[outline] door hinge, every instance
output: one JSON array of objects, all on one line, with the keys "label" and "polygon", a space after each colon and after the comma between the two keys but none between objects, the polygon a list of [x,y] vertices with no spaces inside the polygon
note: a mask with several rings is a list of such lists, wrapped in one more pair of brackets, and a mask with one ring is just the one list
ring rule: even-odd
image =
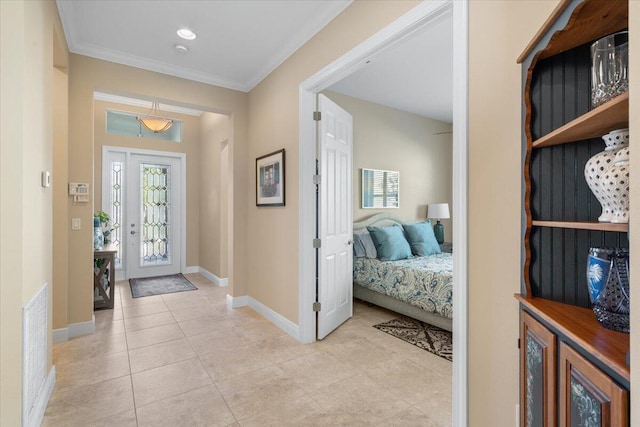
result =
[{"label": "door hinge", "polygon": [[521,341],[519,338],[517,341],[517,346],[519,350],[521,346]]},{"label": "door hinge", "polygon": [[313,241],[313,248],[321,248],[321,239],[317,238],[314,238]]},{"label": "door hinge", "polygon": [[321,119],[321,112],[319,111],[314,111],[313,114],[313,120],[316,121],[320,121]]},{"label": "door hinge", "polygon": [[314,185],[320,185],[321,181],[321,176],[319,175],[314,175],[313,177],[313,181]]},{"label": "door hinge", "polygon": [[321,303],[319,302],[314,302],[313,305],[313,311],[316,312],[320,312],[321,310]]}]

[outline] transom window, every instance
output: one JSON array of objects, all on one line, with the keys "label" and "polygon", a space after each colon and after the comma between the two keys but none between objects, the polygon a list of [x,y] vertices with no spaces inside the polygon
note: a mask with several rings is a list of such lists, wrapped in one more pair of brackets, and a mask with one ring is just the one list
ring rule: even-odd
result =
[{"label": "transom window", "polygon": [[181,142],[182,138],[182,121],[173,119],[173,125],[166,131],[158,133],[154,133],[143,126],[138,122],[136,114],[132,113],[106,109],[106,132],[112,134],[141,137],[176,142]]}]

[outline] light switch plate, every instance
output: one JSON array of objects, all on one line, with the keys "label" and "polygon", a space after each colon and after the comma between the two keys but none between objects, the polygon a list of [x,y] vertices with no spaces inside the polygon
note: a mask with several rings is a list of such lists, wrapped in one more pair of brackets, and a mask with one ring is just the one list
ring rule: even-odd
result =
[{"label": "light switch plate", "polygon": [[71,222],[71,226],[72,230],[80,230],[81,228],[81,219],[79,218],[72,218]]},{"label": "light switch plate", "polygon": [[51,183],[50,171],[43,171],[41,174],[41,183],[42,187],[46,188],[50,187]]}]

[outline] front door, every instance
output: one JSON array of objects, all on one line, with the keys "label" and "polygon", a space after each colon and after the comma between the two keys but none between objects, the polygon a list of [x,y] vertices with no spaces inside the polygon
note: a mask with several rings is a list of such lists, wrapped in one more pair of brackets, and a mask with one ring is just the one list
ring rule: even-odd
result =
[{"label": "front door", "polygon": [[128,164],[127,185],[127,219],[122,228],[127,237],[126,266],[128,278],[147,277],[181,273],[180,226],[181,222],[180,195],[181,181],[181,164],[179,158],[137,154],[131,154]]},{"label": "front door", "polygon": [[352,315],[353,299],[352,270],[353,259],[352,250],[353,227],[352,218],[352,137],[353,129],[352,116],[325,96],[319,95],[318,103],[321,114],[319,125],[319,153],[320,185],[318,233],[321,243],[319,251],[318,286],[318,299],[321,307],[317,317],[318,340],[324,338]]}]

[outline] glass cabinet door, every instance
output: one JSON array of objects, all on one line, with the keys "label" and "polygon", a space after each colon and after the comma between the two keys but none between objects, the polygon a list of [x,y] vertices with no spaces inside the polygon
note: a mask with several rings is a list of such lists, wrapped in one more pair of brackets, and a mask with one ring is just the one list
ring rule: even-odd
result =
[{"label": "glass cabinet door", "polygon": [[626,427],[628,423],[627,407],[628,403],[627,391],[617,385],[614,381],[565,343],[561,343],[560,348],[561,377],[560,381],[561,405],[561,427]]},{"label": "glass cabinet door", "polygon": [[521,311],[521,341],[520,345],[521,369],[521,425],[525,427],[555,427],[556,423],[556,336],[549,330],[525,311]]}]

